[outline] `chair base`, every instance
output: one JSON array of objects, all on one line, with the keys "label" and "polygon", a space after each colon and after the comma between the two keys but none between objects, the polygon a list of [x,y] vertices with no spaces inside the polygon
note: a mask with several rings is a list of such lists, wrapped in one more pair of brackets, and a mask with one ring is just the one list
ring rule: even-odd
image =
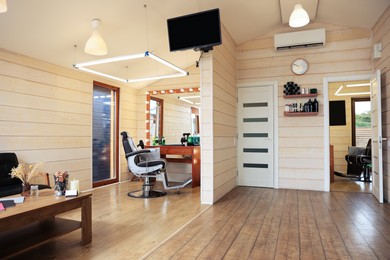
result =
[{"label": "chair base", "polygon": [[152,190],[148,191],[139,190],[137,191],[133,191],[128,193],[129,198],[130,197],[137,198],[155,198],[165,196],[167,193],[163,191],[156,190]]}]

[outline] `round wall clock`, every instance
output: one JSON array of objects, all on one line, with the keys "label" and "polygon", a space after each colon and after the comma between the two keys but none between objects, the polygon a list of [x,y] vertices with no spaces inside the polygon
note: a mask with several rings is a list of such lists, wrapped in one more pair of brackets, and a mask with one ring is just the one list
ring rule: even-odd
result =
[{"label": "round wall clock", "polygon": [[298,75],[302,75],[306,73],[308,69],[308,62],[306,60],[302,59],[297,59],[292,63],[291,68],[294,73]]}]

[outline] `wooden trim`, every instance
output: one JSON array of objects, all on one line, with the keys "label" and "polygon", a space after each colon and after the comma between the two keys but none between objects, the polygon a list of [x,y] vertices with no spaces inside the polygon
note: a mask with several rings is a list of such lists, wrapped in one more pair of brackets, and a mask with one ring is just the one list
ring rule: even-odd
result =
[{"label": "wooden trim", "polygon": [[119,119],[120,121],[119,115],[120,107],[119,109],[120,101],[120,88],[100,82],[96,81],[93,81],[93,86],[96,86],[104,88],[109,89],[115,92],[115,122],[114,139],[115,137],[114,146],[114,170],[115,178],[110,179],[96,182],[93,182],[93,175],[91,180],[92,182],[92,186],[93,188],[103,186],[108,184],[117,183],[119,180],[119,126]]},{"label": "wooden trim", "polygon": [[356,131],[355,108],[355,102],[368,101],[370,101],[370,98],[366,97],[364,98],[351,98],[351,126],[352,136],[351,134],[352,140],[351,139],[352,146],[356,146]]},{"label": "wooden trim", "polygon": [[199,109],[195,107],[191,107],[191,113],[194,114],[199,115]]}]

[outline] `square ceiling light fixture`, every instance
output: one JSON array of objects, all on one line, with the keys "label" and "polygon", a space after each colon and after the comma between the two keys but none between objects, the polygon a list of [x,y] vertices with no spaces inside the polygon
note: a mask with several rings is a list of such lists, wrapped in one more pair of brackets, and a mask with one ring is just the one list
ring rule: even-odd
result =
[{"label": "square ceiling light fixture", "polygon": [[6,0],[0,0],[0,13],[4,13],[7,12],[7,4]]},{"label": "square ceiling light fixture", "polygon": [[[155,80],[167,78],[180,77],[189,75],[189,73],[176,66],[169,62],[148,51],[144,52],[146,53],[141,53],[137,54],[121,56],[102,59],[97,60],[88,62],[81,63],[73,65],[75,68],[91,73],[122,82],[127,83],[137,82],[151,80]],[[140,78],[131,79],[118,77],[102,72],[88,68],[90,66],[110,63],[124,61],[129,60],[138,59],[141,58],[150,58],[178,72],[177,73],[162,75]]]}]

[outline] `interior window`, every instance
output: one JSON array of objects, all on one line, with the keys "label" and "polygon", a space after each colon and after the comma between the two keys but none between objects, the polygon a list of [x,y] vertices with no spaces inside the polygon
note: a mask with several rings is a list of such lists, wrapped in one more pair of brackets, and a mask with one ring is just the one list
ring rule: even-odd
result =
[{"label": "interior window", "polygon": [[368,141],[371,137],[371,103],[369,98],[352,98],[352,145],[354,146],[365,147]]}]

